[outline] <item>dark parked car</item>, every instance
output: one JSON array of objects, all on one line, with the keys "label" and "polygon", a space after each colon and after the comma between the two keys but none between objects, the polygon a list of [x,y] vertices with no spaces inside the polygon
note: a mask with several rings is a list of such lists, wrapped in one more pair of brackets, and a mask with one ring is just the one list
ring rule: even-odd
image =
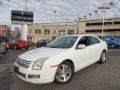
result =
[{"label": "dark parked car", "polygon": [[103,38],[104,42],[105,40],[108,46],[109,47],[113,48],[118,47],[120,47],[120,39],[116,37],[112,36],[104,36]]},{"label": "dark parked car", "polygon": [[23,40],[12,40],[8,42],[7,43],[6,48],[9,49],[16,49],[14,50],[18,49],[22,49],[23,48],[28,49],[30,46],[28,42]]},{"label": "dark parked car", "polygon": [[36,44],[37,48],[45,46],[51,41],[49,40],[39,40]]},{"label": "dark parked car", "polygon": [[6,48],[5,47],[6,43],[5,39],[0,37],[0,54],[2,54],[6,53]]}]

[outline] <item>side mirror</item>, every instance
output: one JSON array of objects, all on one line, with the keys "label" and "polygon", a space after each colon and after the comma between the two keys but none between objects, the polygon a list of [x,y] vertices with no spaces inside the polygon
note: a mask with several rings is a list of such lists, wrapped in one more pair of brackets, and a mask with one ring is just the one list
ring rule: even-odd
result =
[{"label": "side mirror", "polygon": [[79,44],[77,47],[77,49],[82,49],[86,48],[85,44]]}]

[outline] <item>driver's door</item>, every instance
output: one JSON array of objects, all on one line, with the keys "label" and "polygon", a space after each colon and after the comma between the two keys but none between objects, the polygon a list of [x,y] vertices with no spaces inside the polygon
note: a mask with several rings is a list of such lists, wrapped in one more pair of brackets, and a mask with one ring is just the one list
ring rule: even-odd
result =
[{"label": "driver's door", "polygon": [[[75,62],[76,66],[76,70],[79,70],[89,65],[90,60],[91,62],[91,58],[92,52],[91,54],[91,49],[88,45],[88,43],[87,36],[85,36],[81,38],[76,46],[76,48],[73,53],[74,55]],[[86,47],[82,49],[77,48],[78,44],[79,46],[80,44],[84,44]]]}]

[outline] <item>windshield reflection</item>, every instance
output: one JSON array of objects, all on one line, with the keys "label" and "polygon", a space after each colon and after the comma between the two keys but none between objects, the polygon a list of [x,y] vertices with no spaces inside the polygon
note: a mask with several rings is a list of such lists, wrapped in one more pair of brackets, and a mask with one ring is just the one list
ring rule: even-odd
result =
[{"label": "windshield reflection", "polygon": [[56,39],[48,44],[47,43],[46,47],[53,48],[71,48],[74,44],[78,37],[79,36],[68,36],[64,37],[61,37],[57,39]]}]

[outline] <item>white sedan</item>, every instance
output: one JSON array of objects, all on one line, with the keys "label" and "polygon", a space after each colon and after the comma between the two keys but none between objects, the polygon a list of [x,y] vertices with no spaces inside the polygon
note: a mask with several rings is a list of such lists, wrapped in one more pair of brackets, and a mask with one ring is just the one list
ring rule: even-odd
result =
[{"label": "white sedan", "polygon": [[15,64],[14,70],[17,76],[23,80],[31,83],[35,83],[39,84],[42,83],[46,83],[53,82],[61,84],[69,82],[72,78],[73,77],[73,73],[86,67],[96,62],[103,63],[106,61],[107,45],[106,43],[97,37],[92,35],[66,35],[68,36],[59,37],[58,39],[54,40],[44,47],[35,49],[27,52],[19,56],[16,61]]}]

